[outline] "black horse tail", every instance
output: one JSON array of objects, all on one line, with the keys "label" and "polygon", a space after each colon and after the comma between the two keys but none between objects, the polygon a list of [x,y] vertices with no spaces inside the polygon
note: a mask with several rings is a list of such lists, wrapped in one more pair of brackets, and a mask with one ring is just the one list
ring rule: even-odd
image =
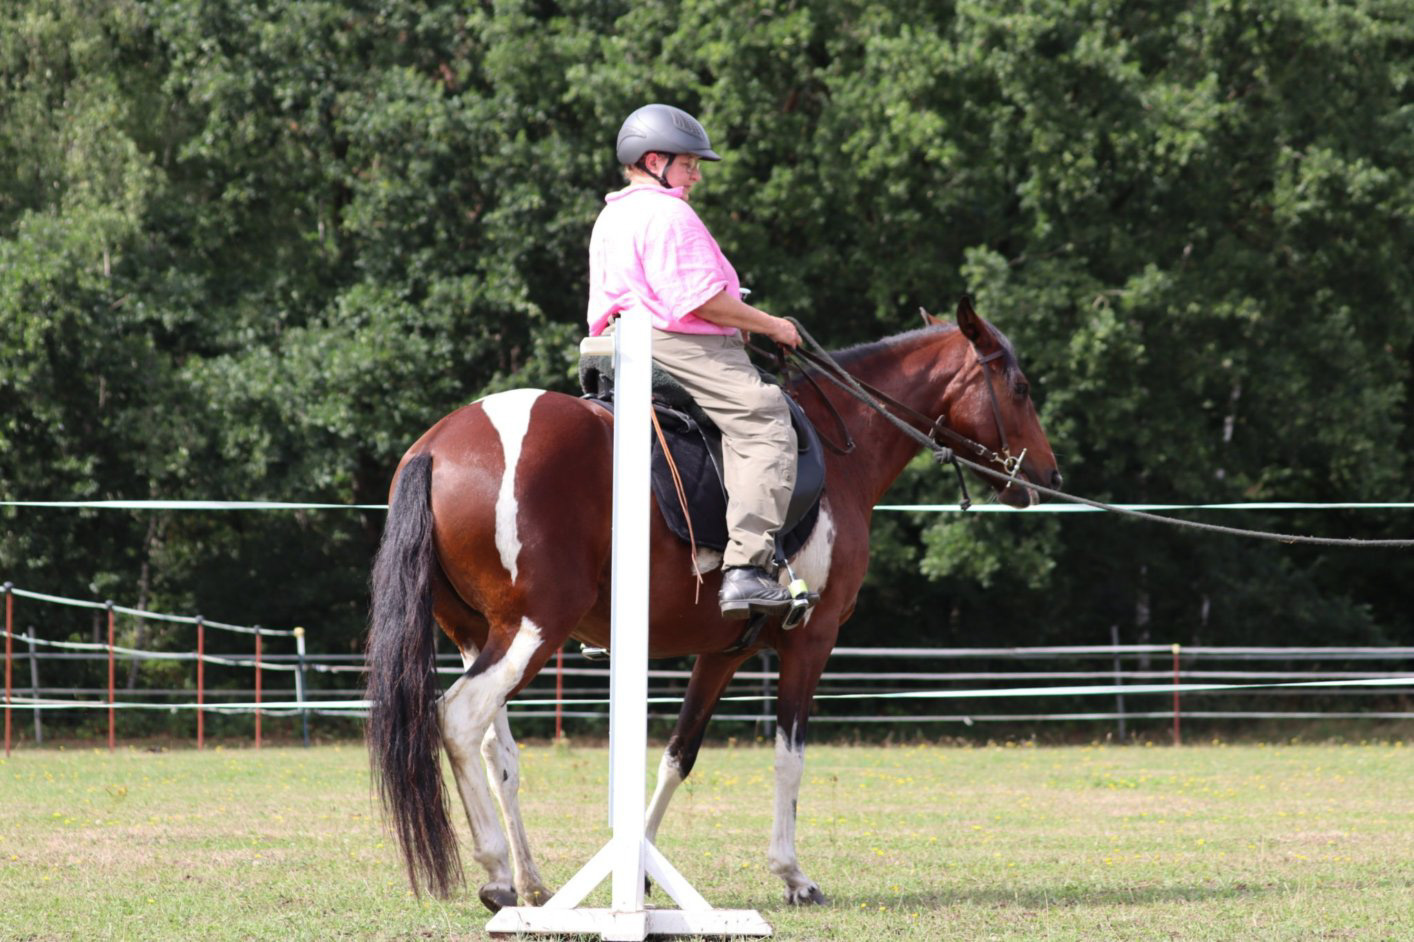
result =
[{"label": "black horse tail", "polygon": [[437,702],[441,692],[435,669],[436,635],[433,617],[431,580],[436,563],[430,497],[432,457],[425,453],[409,459],[398,478],[372,574],[370,623],[367,645],[367,698],[371,703],[366,732],[373,773],[385,813],[391,820],[415,893],[425,886],[437,896],[446,897],[462,883],[462,871],[441,768],[441,727]]}]

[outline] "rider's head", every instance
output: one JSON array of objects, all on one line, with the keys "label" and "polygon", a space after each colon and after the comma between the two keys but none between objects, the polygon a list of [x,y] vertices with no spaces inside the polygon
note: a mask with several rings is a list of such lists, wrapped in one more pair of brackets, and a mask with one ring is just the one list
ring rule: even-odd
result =
[{"label": "rider's head", "polygon": [[[690,185],[698,178],[696,166],[699,160],[719,161],[720,157],[711,147],[707,134],[700,123],[691,114],[672,106],[654,103],[641,107],[628,116],[618,132],[616,155],[631,179],[638,173],[644,174],[664,187]],[[670,175],[679,179],[670,183]]]}]

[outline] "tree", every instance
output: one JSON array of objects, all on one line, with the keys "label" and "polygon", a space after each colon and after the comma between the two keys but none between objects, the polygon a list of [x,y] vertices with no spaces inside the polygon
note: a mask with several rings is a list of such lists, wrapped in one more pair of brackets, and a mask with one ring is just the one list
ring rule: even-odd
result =
[{"label": "tree", "polygon": [[[647,100],[671,101],[699,115],[723,154],[693,199],[760,303],[836,347],[913,326],[919,305],[943,312],[965,290],[1018,347],[1071,490],[1100,499],[1172,502],[1405,497],[1410,476],[1411,226],[1410,26],[1401,5],[1384,0],[1159,6],[1118,0],[914,3],[687,0],[673,4],[509,2],[469,7],[437,1],[18,0],[0,15],[0,495],[8,498],[161,496],[381,502],[401,451],[440,415],[486,392],[524,384],[574,390],[574,344],[582,332],[587,237],[604,193],[620,185],[611,142],[622,117]],[[1093,517],[879,515],[870,582],[846,637],[895,642],[1022,643],[1128,640],[1406,641],[1409,555],[1263,545]],[[382,524],[379,514],[186,516],[6,511],[0,561],[8,579],[65,595],[122,596],[235,621],[309,625],[318,644],[355,650],[361,642],[366,568]],[[1326,512],[1299,517],[1244,516],[1242,524],[1354,536],[1407,536],[1406,521]],[[951,480],[919,462],[894,490],[901,501],[950,499]],[[55,616],[69,633],[89,630],[84,616]]]}]

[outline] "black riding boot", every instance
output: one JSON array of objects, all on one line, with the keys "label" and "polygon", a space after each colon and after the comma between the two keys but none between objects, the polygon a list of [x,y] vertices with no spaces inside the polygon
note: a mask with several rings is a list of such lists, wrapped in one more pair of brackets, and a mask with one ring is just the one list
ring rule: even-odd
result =
[{"label": "black riding boot", "polygon": [[721,613],[725,619],[744,619],[752,612],[777,613],[790,607],[791,597],[787,589],[769,576],[762,567],[754,566],[728,568],[724,572],[719,598]]}]

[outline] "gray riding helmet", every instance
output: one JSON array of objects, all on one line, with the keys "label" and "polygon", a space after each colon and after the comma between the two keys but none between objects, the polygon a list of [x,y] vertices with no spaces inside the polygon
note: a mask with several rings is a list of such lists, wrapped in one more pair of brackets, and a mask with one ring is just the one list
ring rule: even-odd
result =
[{"label": "gray riding helmet", "polygon": [[688,154],[710,161],[720,161],[720,156],[711,149],[709,138],[701,124],[691,114],[670,105],[654,103],[641,107],[628,116],[621,127],[617,139],[617,156],[620,163],[626,166],[636,165],[648,151],[672,154]]}]

